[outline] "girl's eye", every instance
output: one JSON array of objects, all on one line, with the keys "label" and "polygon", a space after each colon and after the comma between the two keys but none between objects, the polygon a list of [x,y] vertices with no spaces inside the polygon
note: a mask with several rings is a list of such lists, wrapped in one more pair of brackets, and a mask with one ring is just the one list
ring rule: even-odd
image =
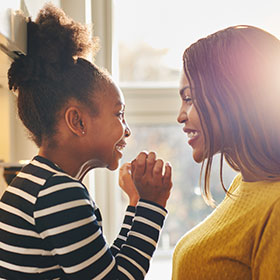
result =
[{"label": "girl's eye", "polygon": [[118,112],[117,116],[122,119],[124,118],[124,112],[122,111],[120,112]]}]

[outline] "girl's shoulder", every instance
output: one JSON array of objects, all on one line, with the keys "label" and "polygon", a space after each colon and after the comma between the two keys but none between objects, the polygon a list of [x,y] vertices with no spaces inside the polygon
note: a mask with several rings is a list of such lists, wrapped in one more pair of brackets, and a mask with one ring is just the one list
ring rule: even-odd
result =
[{"label": "girl's shoulder", "polygon": [[18,188],[26,192],[35,197],[38,197],[49,194],[49,193],[58,191],[59,189],[64,190],[71,188],[76,187],[80,189],[84,192],[85,188],[83,184],[77,179],[64,172],[61,168],[54,163],[43,157],[39,156],[35,156],[19,173],[16,178],[15,182],[12,182],[13,186]]}]

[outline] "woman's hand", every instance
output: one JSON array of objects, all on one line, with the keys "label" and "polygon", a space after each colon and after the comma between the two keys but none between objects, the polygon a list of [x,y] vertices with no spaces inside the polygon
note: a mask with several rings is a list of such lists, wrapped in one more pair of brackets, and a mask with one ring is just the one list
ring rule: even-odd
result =
[{"label": "woman's hand", "polygon": [[171,176],[171,167],[169,163],[165,163],[165,170],[163,175],[163,168],[164,162],[160,159],[156,159],[156,155],[153,151],[148,154],[144,152],[141,152],[136,159],[132,161],[131,166],[131,171],[133,180],[139,194],[140,198],[152,201],[164,207],[166,206],[167,199],[169,198],[172,185]]},{"label": "woman's hand", "polygon": [[129,198],[129,205],[133,206],[137,206],[136,205],[139,199],[139,195],[137,190],[132,179],[131,174],[131,165],[130,163],[126,163],[122,165],[119,170],[119,185],[128,196]]}]

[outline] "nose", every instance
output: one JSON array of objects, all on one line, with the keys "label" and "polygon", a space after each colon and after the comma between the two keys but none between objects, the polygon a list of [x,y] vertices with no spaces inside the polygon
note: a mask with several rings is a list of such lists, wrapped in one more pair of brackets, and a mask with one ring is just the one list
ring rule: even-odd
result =
[{"label": "nose", "polygon": [[185,111],[182,105],[181,107],[177,118],[177,122],[181,124],[182,123],[186,122],[188,118],[186,110]]},{"label": "nose", "polygon": [[126,121],[124,121],[125,125],[125,137],[129,137],[131,135],[131,131]]}]

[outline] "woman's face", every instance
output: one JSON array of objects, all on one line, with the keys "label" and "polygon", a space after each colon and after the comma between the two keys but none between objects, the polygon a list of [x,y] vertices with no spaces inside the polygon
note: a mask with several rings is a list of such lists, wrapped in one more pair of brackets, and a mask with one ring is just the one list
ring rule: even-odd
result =
[{"label": "woman's face", "polygon": [[196,162],[200,163],[204,159],[205,141],[202,129],[200,122],[199,116],[196,109],[193,104],[191,96],[190,87],[189,83],[184,72],[182,72],[180,83],[180,88],[181,106],[177,120],[180,123],[184,124],[183,131],[187,134],[188,138],[188,144],[192,147],[193,151],[193,157]]},{"label": "woman's face", "polygon": [[[203,161],[207,154],[206,147],[205,143],[206,143],[201,124],[198,113],[192,101],[189,83],[185,74],[183,70],[181,77],[180,84],[180,94],[182,103],[177,120],[180,123],[184,124],[183,131],[187,134],[189,139],[188,143],[193,149],[193,157],[195,161],[199,163]],[[221,135],[221,129],[218,121],[216,115],[207,100],[205,100],[210,118],[208,121],[211,122],[214,137],[213,142],[214,149],[213,151],[213,155],[220,151],[222,137],[226,138]],[[192,92],[195,93],[195,89],[192,89]]]},{"label": "woman's face", "polygon": [[88,140],[87,147],[90,153],[91,160],[94,164],[95,167],[105,167],[111,170],[114,170],[118,167],[119,161],[122,156],[122,151],[126,145],[126,137],[130,136],[130,131],[124,117],[125,104],[123,95],[119,88],[113,83],[106,85],[106,93],[98,95],[96,102],[99,109],[98,115],[90,118],[87,134]]}]

